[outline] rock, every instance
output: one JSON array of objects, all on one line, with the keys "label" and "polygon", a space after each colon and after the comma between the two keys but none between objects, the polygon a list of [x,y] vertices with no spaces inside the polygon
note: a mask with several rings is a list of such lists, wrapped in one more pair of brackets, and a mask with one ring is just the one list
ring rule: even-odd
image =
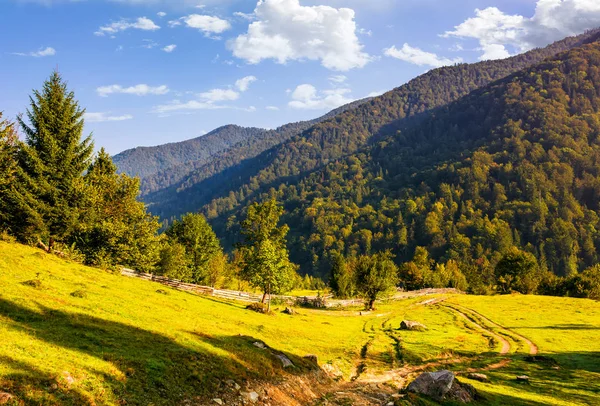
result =
[{"label": "rock", "polygon": [[275,354],[275,355],[282,363],[283,364],[283,368],[291,367],[294,366],[290,359],[286,356],[283,354]]},{"label": "rock", "polygon": [[478,394],[475,388],[471,385],[465,383],[461,383],[456,378],[453,383],[452,387],[449,392],[445,395],[444,399],[449,401],[461,403],[469,403],[477,399],[478,399]]},{"label": "rock", "polygon": [[219,404],[217,405],[222,405],[224,404],[222,400],[218,398],[214,398],[216,399],[212,399],[214,403]]},{"label": "rock", "polygon": [[527,384],[530,380],[530,377],[526,375],[519,375],[521,376],[517,376],[516,379],[519,382],[527,382]]},{"label": "rock", "polygon": [[318,364],[318,359],[317,355],[312,354],[308,354],[303,357],[303,358],[309,361],[315,363],[313,364]]},{"label": "rock", "polygon": [[244,399],[253,403],[255,403],[259,400],[259,396],[258,393],[251,391],[253,392],[241,392],[241,394]]},{"label": "rock", "polygon": [[474,380],[481,382],[488,382],[490,381],[487,375],[479,373],[470,373],[469,375],[468,373],[468,378]]},{"label": "rock", "polygon": [[242,388],[241,387],[239,384],[232,380],[227,380],[226,383],[229,386],[233,388],[237,391],[238,391]]},{"label": "rock", "polygon": [[411,392],[425,395],[435,400],[439,401],[443,400],[445,395],[451,390],[455,377],[453,373],[447,370],[443,370],[438,372],[431,372],[423,373],[412,382],[408,387],[408,391]]},{"label": "rock", "polygon": [[427,329],[428,328],[424,325],[418,322],[413,321],[403,320],[400,325],[400,329],[402,330],[419,331],[423,331]]},{"label": "rock", "polygon": [[408,387],[407,391],[427,396],[439,402],[446,401],[450,401],[458,403],[468,403],[480,398],[475,388],[471,385],[459,382],[453,373],[446,370],[424,373],[415,379]]},{"label": "rock", "polygon": [[2,405],[7,404],[15,399],[13,395],[9,393],[4,392],[0,392],[0,405]]},{"label": "rock", "polygon": [[284,313],[290,315],[292,315],[296,313],[294,309],[289,307],[286,307],[283,312]]},{"label": "rock", "polygon": [[257,341],[258,342],[254,342],[253,345],[258,348],[262,349],[266,349],[267,348],[265,344],[263,342]]}]

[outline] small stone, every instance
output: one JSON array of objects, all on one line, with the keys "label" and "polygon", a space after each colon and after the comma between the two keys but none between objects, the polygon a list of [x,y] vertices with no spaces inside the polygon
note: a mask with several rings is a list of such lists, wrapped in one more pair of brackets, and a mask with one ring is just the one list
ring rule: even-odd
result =
[{"label": "small stone", "polygon": [[294,309],[289,307],[286,307],[284,311],[282,312],[289,315],[292,315],[296,313]]},{"label": "small stone", "polygon": [[213,399],[212,399],[214,403],[218,404],[219,405],[223,405],[223,401],[221,399],[217,398]]},{"label": "small stone", "polygon": [[488,382],[490,381],[487,375],[479,373],[469,373],[467,377],[472,380],[475,380],[481,382]]},{"label": "small stone", "polygon": [[242,397],[246,400],[251,401],[249,402],[255,403],[259,400],[259,396],[258,393],[251,391],[253,392],[241,392]]},{"label": "small stone", "polygon": [[388,401],[387,406],[394,406],[394,402],[389,402]]},{"label": "small stone", "polygon": [[526,375],[521,375],[516,377],[516,380],[520,382],[528,382],[530,381],[530,377]]},{"label": "small stone", "polygon": [[12,394],[4,392],[0,392],[0,405],[8,404],[10,402],[14,400],[14,396]]},{"label": "small stone", "polygon": [[292,367],[293,365],[293,364],[289,358],[283,354],[276,354],[275,356],[282,362],[283,366],[283,368]]},{"label": "small stone", "polygon": [[258,348],[262,349],[266,349],[266,345],[262,342],[259,341],[255,342],[254,341],[253,345]]},{"label": "small stone", "polygon": [[402,330],[419,331],[423,331],[427,329],[428,328],[424,325],[418,322],[412,321],[404,320],[401,322],[400,329]]}]

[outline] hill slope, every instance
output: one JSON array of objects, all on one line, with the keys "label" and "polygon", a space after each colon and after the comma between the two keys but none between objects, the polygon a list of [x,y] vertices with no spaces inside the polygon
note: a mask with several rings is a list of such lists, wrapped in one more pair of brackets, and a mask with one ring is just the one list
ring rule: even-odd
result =
[{"label": "hill slope", "polygon": [[151,147],[140,147],[124,151],[113,157],[113,161],[121,173],[125,173],[131,176],[138,176],[142,179],[173,166],[201,160],[206,161],[212,156],[223,150],[232,146],[245,139],[251,138],[265,131],[257,128],[248,128],[232,125],[228,125],[216,129],[205,135],[186,141]]},{"label": "hill slope", "polygon": [[[600,120],[600,43],[593,43],[567,52],[474,92],[456,102],[409,121],[404,130],[356,154],[335,162],[288,185],[271,185],[277,188],[270,193],[285,203],[288,212],[285,220],[292,230],[290,246],[295,259],[307,270],[322,275],[328,271],[328,256],[337,251],[349,255],[370,250],[392,249],[399,262],[410,260],[417,245],[427,247],[431,258],[443,262],[453,258],[461,263],[465,272],[484,282],[501,256],[514,244],[535,254],[543,268],[561,275],[574,273],[597,263],[600,246],[600,207],[597,200],[600,195]],[[215,223],[223,235],[226,224],[234,199],[225,198],[215,203],[222,213]]]},{"label": "hill slope", "polygon": [[[429,72],[396,89],[359,106],[322,122],[285,142],[266,151],[255,158],[246,160],[210,176],[193,177],[172,188],[146,197],[145,201],[150,204],[153,213],[164,218],[180,215],[189,211],[194,211],[213,201],[206,209],[210,217],[227,215],[241,208],[248,197],[288,183],[294,183],[298,178],[335,160],[356,152],[373,141],[395,133],[406,125],[406,119],[454,101],[476,89],[503,78],[519,70],[535,64],[560,52],[594,39],[600,34],[596,31],[578,37],[568,38],[543,49],[537,49],[515,57],[499,61],[488,61],[470,65],[465,64],[437,69]],[[226,198],[221,201],[214,201],[221,197]]]},{"label": "hill slope", "polygon": [[[491,384],[462,379],[476,386],[486,399],[479,404],[502,405],[554,404],[559,405],[598,404],[600,389],[600,357],[596,343],[600,340],[600,303],[589,300],[526,296],[483,297],[462,295],[446,296],[441,306],[418,306],[423,297],[381,305],[377,312],[360,316],[358,311],[325,311],[301,309],[293,316],[277,313],[268,317],[245,310],[241,304],[222,302],[181,292],[151,282],[119,276],[71,263],[32,248],[0,241],[0,396],[12,395],[16,405],[213,405],[212,398],[223,398],[226,404],[241,404],[242,392],[256,391],[260,396],[258,405],[356,404],[379,405],[422,370],[447,368],[457,372],[470,369],[488,374]],[[397,330],[401,320],[420,320],[430,328],[426,333]],[[528,342],[533,342],[544,356],[553,358],[539,363],[523,361],[532,348]],[[302,356],[315,353],[321,368],[343,378],[336,383]],[[284,370],[276,355],[283,352],[296,366]],[[525,373],[531,377],[532,385],[518,385],[514,376]],[[501,337],[508,343],[506,349],[492,337]],[[265,350],[252,344],[260,340],[269,347]],[[239,391],[228,379],[240,385]]]}]

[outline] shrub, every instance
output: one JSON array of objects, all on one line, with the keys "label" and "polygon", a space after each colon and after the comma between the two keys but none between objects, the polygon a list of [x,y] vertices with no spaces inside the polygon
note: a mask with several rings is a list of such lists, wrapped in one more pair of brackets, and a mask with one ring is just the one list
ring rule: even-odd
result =
[{"label": "shrub", "polygon": [[87,292],[83,290],[77,290],[69,294],[73,297],[78,298],[87,298]]}]

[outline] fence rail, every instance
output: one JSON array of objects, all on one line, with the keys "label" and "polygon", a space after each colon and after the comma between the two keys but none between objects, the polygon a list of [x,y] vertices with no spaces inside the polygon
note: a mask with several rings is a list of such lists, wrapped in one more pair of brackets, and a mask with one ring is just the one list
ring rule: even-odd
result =
[{"label": "fence rail", "polygon": [[[182,281],[140,272],[131,269],[123,268],[120,273],[125,276],[138,278],[156,282],[176,289],[219,298],[223,299],[240,301],[250,303],[262,302],[262,295],[252,293],[230,290],[217,289],[210,287],[186,283]],[[338,300],[333,299],[333,295],[329,295],[318,297],[301,297],[278,295],[272,295],[271,299],[281,301],[287,304],[294,304],[299,303],[311,306],[332,308],[337,307],[359,306],[365,303],[362,299]],[[392,296],[391,300],[399,300],[414,297],[426,296],[436,294],[454,294],[462,292],[455,289],[421,289],[423,290],[409,292],[401,291]]]}]

